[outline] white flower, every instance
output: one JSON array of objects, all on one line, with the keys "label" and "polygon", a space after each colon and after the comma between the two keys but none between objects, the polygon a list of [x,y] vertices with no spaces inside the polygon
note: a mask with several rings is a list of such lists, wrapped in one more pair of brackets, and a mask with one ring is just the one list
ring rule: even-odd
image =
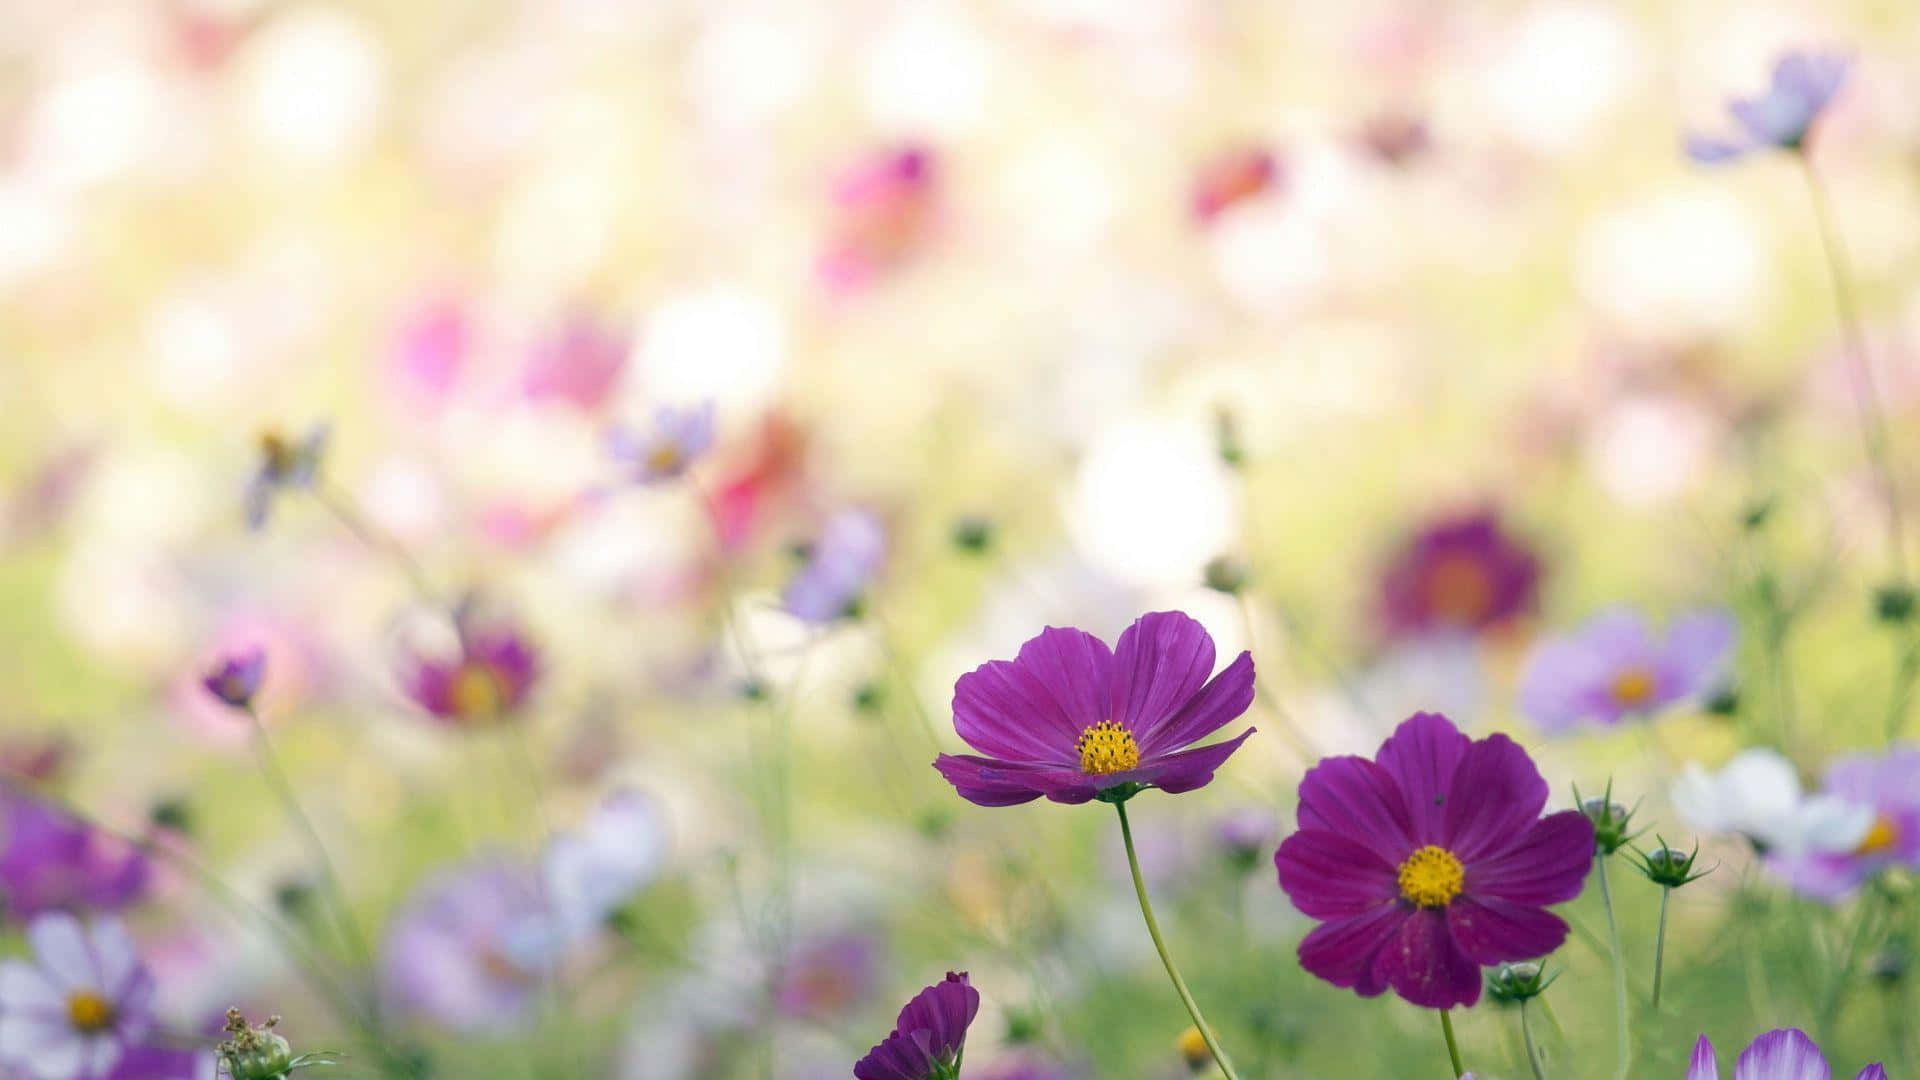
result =
[{"label": "white flower", "polygon": [[572,941],[591,935],[613,914],[651,881],[665,861],[666,831],[656,803],[636,791],[620,790],[609,795],[577,829],[553,837],[545,852],[542,869],[547,897],[563,935]]},{"label": "white flower", "polygon": [[122,1056],[129,1042],[143,1036],[150,1024],[153,983],[138,958],[125,928],[117,920],[100,919],[89,929],[70,913],[56,912],[37,917],[25,934],[34,954],[32,963],[15,959],[0,965],[0,1059],[17,1067],[34,1080],[94,1080],[107,1074]]},{"label": "white flower", "polygon": [[1741,833],[1776,854],[1852,850],[1871,826],[1874,810],[1827,795],[1805,796],[1793,766],[1777,751],[1761,748],[1741,751],[1717,773],[1709,773],[1695,762],[1687,764],[1671,795],[1676,810],[1687,823],[1705,831]]}]

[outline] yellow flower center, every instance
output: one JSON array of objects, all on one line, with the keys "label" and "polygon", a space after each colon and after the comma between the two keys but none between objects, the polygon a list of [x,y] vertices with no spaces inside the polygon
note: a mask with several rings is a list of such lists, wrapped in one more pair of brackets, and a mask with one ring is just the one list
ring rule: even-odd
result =
[{"label": "yellow flower center", "polygon": [[680,449],[672,443],[663,441],[652,449],[647,456],[646,461],[649,468],[660,473],[668,473],[677,470],[681,463]]},{"label": "yellow flower center", "polygon": [[449,695],[454,712],[461,717],[483,719],[497,714],[504,703],[504,688],[498,674],[486,663],[471,661],[462,665],[453,677]]},{"label": "yellow flower center", "polygon": [[1890,816],[1882,814],[1875,819],[1856,848],[1854,853],[1859,856],[1867,856],[1881,854],[1891,851],[1901,838],[1897,828]]},{"label": "yellow flower center", "polygon": [[67,1001],[68,1018],[71,1026],[81,1033],[90,1034],[99,1032],[113,1025],[115,1018],[113,1005],[103,997],[91,991],[81,990],[70,994]]},{"label": "yellow flower center", "polygon": [[1438,846],[1426,845],[1413,852],[1400,866],[1398,872],[1398,886],[1403,899],[1422,907],[1435,908],[1443,907],[1462,892],[1464,884],[1464,866],[1456,855]]},{"label": "yellow flower center", "polygon": [[1083,773],[1094,775],[1108,775],[1133,769],[1139,764],[1140,752],[1132,734],[1114,721],[1102,721],[1085,729],[1077,741],[1076,746],[1080,753],[1080,766]]},{"label": "yellow flower center", "polygon": [[1610,685],[1610,693],[1616,704],[1625,709],[1637,708],[1647,704],[1652,698],[1656,687],[1653,673],[1644,668],[1634,667],[1621,672],[1615,676]]},{"label": "yellow flower center", "polygon": [[1197,1027],[1189,1026],[1176,1039],[1176,1048],[1190,1067],[1197,1070],[1212,1061],[1211,1051]]},{"label": "yellow flower center", "polygon": [[1430,613],[1443,620],[1468,624],[1478,622],[1492,608],[1494,600],[1494,584],[1488,571],[1477,559],[1467,555],[1456,554],[1442,557],[1429,569],[1423,591]]},{"label": "yellow flower center", "polygon": [[261,434],[259,438],[259,446],[268,472],[277,476],[291,471],[295,458],[293,446],[278,432],[269,431]]}]

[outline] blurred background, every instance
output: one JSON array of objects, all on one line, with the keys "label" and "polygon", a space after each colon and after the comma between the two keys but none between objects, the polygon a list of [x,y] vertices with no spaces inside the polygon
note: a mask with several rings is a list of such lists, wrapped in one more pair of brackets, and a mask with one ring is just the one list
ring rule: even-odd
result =
[{"label": "blurred background", "polygon": [[[1308,925],[1274,884],[1271,850],[1291,828],[1299,774],[1323,753],[1365,752],[1416,707],[1521,738],[1567,806],[1569,782],[1637,800],[1668,840],[1692,840],[1665,803],[1682,761],[1722,762],[1792,693],[1803,769],[1879,738],[1894,654],[1868,600],[1885,576],[1884,503],[1868,466],[1807,186],[1788,153],[1708,171],[1681,152],[1686,131],[1725,129],[1724,99],[1757,91],[1785,48],[1835,49],[1854,63],[1809,155],[1831,193],[1902,473],[1910,478],[1920,361],[1920,10],[1906,3],[1269,3],[1073,0],[803,4],[591,0],[371,3],[77,0],[0,5],[0,666],[0,749],[12,798],[55,799],[211,871],[234,904],[166,857],[119,907],[157,980],[167,1028],[198,1033],[230,1003],[283,1014],[298,1047],[346,1050],[354,1075],[843,1077],[915,989],[965,968],[986,1002],[966,1057],[968,1076],[1179,1077],[1184,1019],[1143,933],[1108,814],[1045,803],[991,811],[962,802],[926,763],[952,750],[952,680],[1053,623],[1112,637],[1142,611],[1182,608],[1259,666],[1258,734],[1203,793],[1138,798],[1132,813],[1172,946],[1248,1075],[1347,1077],[1437,1069],[1431,1016],[1391,999],[1365,1002],[1300,973],[1292,950]],[[1771,1025],[1811,1022],[1810,973],[1831,969],[1838,916],[1761,882],[1743,845],[1708,840],[1725,869],[1675,897],[1668,1008],[1635,1031],[1645,1075],[1676,1075],[1701,1030],[1736,1048]],[[1620,603],[1651,614],[1731,608],[1746,631],[1725,699],[1603,734],[1546,740],[1515,712],[1517,670],[1535,634]],[[500,919],[445,912],[476,873],[532,874],[560,834],[630,862],[608,931],[501,978]],[[1499,619],[1402,626],[1385,598],[1422,535],[1466,522],[1495,531],[1537,564],[1537,587]],[[1614,1036],[1601,912],[1587,895],[1537,1029],[1553,1075],[1596,1077]],[[217,656],[250,645],[267,650],[259,719],[342,878],[366,952],[315,912],[322,874],[249,748],[249,725],[200,687]],[[433,657],[470,657],[481,624],[537,659],[485,721],[420,689]],[[656,477],[608,452],[611,433],[710,407],[713,437]],[[287,934],[383,984],[379,1039],[296,973]],[[1884,1056],[1912,993],[1896,977],[1828,1033],[1841,1069]],[[1513,1017],[1487,1002],[1459,1022],[1481,1076],[1523,1076]],[[1651,953],[1655,889],[1616,879],[1629,951]],[[324,423],[312,478],[274,465]],[[246,522],[249,485],[271,505],[259,529]],[[452,922],[409,952],[409,925]]]}]

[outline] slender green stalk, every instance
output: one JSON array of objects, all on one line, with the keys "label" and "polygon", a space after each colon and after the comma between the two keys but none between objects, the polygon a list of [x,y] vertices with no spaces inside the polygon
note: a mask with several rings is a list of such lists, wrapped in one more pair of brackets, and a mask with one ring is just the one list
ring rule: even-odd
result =
[{"label": "slender green stalk", "polygon": [[1442,1009],[1440,1013],[1441,1024],[1453,1076],[1457,1079],[1465,1074],[1462,1058],[1459,1051],[1451,1018],[1450,1010]]},{"label": "slender green stalk", "polygon": [[1847,992],[1850,988],[1872,915],[1872,908],[1877,891],[1868,890],[1866,895],[1856,902],[1856,914],[1840,964],[1828,989],[1819,1015],[1821,1040],[1831,1038],[1834,1025]]},{"label": "slender green stalk", "polygon": [[1624,961],[1606,870],[1606,855],[1596,851],[1596,866],[1608,927],[1615,995],[1618,1060],[1615,1075],[1618,1080],[1625,1080],[1629,1072],[1631,1050]]},{"label": "slender green stalk", "polygon": [[1523,1000],[1520,1004],[1520,1024],[1529,1066],[1535,1080],[1545,1080],[1544,1072],[1531,1034],[1529,1018],[1527,1010],[1527,1002]]},{"label": "slender green stalk", "polygon": [[1661,998],[1664,945],[1671,888],[1663,887],[1661,893],[1656,939],[1653,975],[1651,1005],[1654,1010],[1658,1010]]},{"label": "slender green stalk", "polygon": [[1137,856],[1124,803],[1116,802],[1120,826],[1133,883],[1148,931],[1173,986],[1222,1073],[1229,1080],[1240,1079],[1184,981],[1164,941],[1153,912]]},{"label": "slender green stalk", "polygon": [[321,483],[312,489],[317,501],[366,547],[391,559],[398,566],[421,601],[430,607],[436,605],[436,595],[429,584],[424,570],[402,544],[367,521],[347,495]]}]

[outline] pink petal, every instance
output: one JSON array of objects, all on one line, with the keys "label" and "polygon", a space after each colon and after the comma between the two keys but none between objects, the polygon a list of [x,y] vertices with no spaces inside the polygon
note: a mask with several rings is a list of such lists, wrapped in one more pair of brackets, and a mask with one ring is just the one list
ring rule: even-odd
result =
[{"label": "pink petal", "polygon": [[1465,862],[1506,846],[1537,818],[1548,797],[1548,787],[1526,752],[1505,735],[1498,734],[1470,744],[1453,776],[1444,809],[1444,845]]},{"label": "pink petal", "polygon": [[1274,856],[1280,886],[1300,911],[1313,918],[1330,919],[1359,915],[1381,903],[1398,899],[1397,868],[1351,837],[1319,829],[1307,829],[1285,838]]},{"label": "pink petal", "polygon": [[1301,829],[1322,829],[1351,837],[1375,852],[1382,860],[1397,866],[1418,846],[1411,839],[1410,818],[1400,792],[1387,772],[1373,762],[1356,756],[1327,757],[1307,772],[1301,783],[1298,819]]},{"label": "pink petal", "polygon": [[1121,634],[1114,651],[1112,667],[1112,717],[1134,734],[1144,754],[1160,747],[1157,737],[1171,720],[1204,685],[1212,671],[1216,652],[1211,638],[1198,622],[1183,613],[1169,611],[1144,614]]},{"label": "pink petal", "polygon": [[1383,744],[1375,760],[1397,784],[1403,797],[1410,826],[1408,833],[1415,846],[1444,843],[1445,801],[1451,789],[1453,775],[1471,743],[1445,716],[1429,713],[1417,713],[1405,720]]},{"label": "pink petal", "polygon": [[1440,1010],[1477,1003],[1481,990],[1481,969],[1454,944],[1443,912],[1436,909],[1418,909],[1398,927],[1398,931],[1375,958],[1375,975],[1388,983],[1401,997],[1414,1004]]},{"label": "pink petal", "polygon": [[1564,943],[1569,928],[1563,920],[1541,908],[1515,904],[1497,899],[1461,896],[1448,905],[1446,912],[1448,928],[1457,947],[1477,964],[1484,965],[1531,959],[1547,955]]}]

